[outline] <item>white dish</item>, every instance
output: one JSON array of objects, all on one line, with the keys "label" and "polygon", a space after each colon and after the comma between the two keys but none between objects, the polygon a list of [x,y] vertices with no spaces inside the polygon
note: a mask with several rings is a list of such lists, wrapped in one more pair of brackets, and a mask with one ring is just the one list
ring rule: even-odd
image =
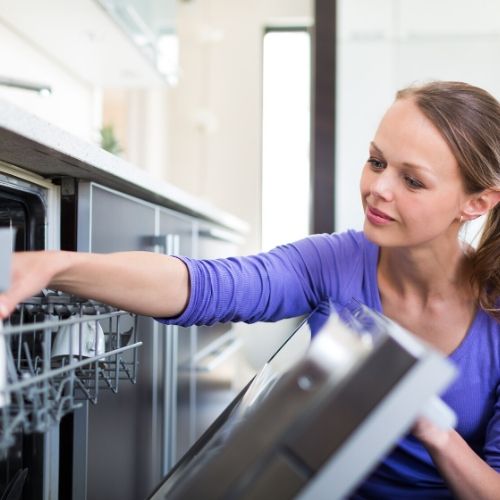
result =
[{"label": "white dish", "polygon": [[93,357],[105,353],[105,338],[104,333],[98,321],[95,320],[95,316],[83,316],[84,322],[61,326],[54,340],[52,348],[52,358],[67,356],[82,357]]}]

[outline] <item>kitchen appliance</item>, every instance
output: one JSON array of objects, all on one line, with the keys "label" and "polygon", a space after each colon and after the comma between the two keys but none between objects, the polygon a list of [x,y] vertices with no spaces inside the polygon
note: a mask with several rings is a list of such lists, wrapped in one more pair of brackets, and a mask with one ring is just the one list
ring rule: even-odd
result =
[{"label": "kitchen appliance", "polygon": [[[130,318],[130,314],[96,302],[53,292],[38,295],[20,303],[4,325],[3,334],[5,341],[5,362],[7,369],[7,380],[3,394],[9,403],[0,408],[0,453],[6,457],[2,464],[6,477],[3,489],[22,470],[26,470],[26,498],[57,499],[59,490],[59,448],[61,437],[59,425],[63,417],[82,407],[84,401],[96,404],[102,392],[109,391],[116,393],[124,380],[135,382],[137,370],[137,349],[141,344],[133,333],[133,340],[125,346],[121,346],[121,323]],[[16,445],[22,442],[21,449]],[[41,438],[41,443],[34,444]]]},{"label": "kitchen appliance", "polygon": [[[0,162],[0,226],[8,242],[2,241],[3,248],[1,268],[2,282],[6,287],[10,276],[10,251],[39,250],[57,248],[59,243],[58,204],[58,187],[35,175],[31,175],[13,166]],[[51,429],[45,434],[30,432],[22,426],[23,416],[15,410],[11,403],[15,393],[3,391],[3,399],[10,401],[0,409],[0,492],[12,491],[14,484],[19,485],[20,478],[24,478],[22,488],[24,497],[36,500],[45,498],[45,491],[51,481],[50,467],[45,465],[45,459],[55,452],[58,431]],[[10,386],[8,366],[8,359],[12,361],[11,336],[6,333],[3,338],[5,351],[5,389]]]},{"label": "kitchen appliance", "polygon": [[[310,332],[310,325],[315,323],[315,315],[310,316],[289,338],[277,353],[187,454],[151,496],[149,500],[198,498],[211,499],[251,499],[265,498],[342,499],[355,489],[411,425],[422,410],[454,378],[455,370],[448,360],[388,319],[361,305],[353,303],[344,309],[334,312],[315,337],[305,355],[291,366],[283,362],[297,337]],[[441,414],[434,414],[442,426],[454,425],[453,413],[446,407]]]},{"label": "kitchen appliance", "polygon": [[[80,409],[89,402],[94,404],[107,392],[117,393],[125,380],[135,382],[138,369],[137,349],[141,344],[137,339],[137,318],[130,314],[99,303],[55,292],[45,291],[22,302],[3,324],[0,336],[0,496],[11,499],[47,500],[69,498],[68,491],[81,485],[72,485],[74,462],[69,454],[77,454],[87,444],[77,442],[78,437],[73,432],[73,412]],[[21,251],[57,248],[59,244],[59,186],[1,162],[0,181],[0,257],[1,289],[7,288],[10,275],[10,255],[12,250]]]}]

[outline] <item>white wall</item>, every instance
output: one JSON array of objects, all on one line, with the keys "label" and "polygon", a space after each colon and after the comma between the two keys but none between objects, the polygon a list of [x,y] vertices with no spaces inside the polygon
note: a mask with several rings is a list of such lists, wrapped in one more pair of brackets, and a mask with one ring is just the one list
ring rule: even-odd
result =
[{"label": "white wall", "polygon": [[462,80],[485,88],[500,98],[500,2],[496,0],[428,0],[410,1],[388,0],[339,0],[339,40],[337,140],[336,229],[362,228],[363,218],[358,188],[360,173],[368,153],[368,145],[383,113],[393,100],[396,90],[417,81],[436,79]]},{"label": "white wall", "polygon": [[0,76],[43,83],[52,87],[53,95],[44,98],[35,92],[0,86],[0,97],[8,100],[36,115],[63,128],[72,133],[88,141],[96,141],[100,120],[100,104],[99,91],[74,75],[66,68],[57,63],[51,56],[45,53],[20,34],[6,22],[4,18],[0,17]]},{"label": "white wall", "polygon": [[261,119],[262,42],[264,26],[281,22],[288,24],[310,22],[312,14],[312,0],[261,0],[249,2],[245,0],[205,0],[180,3],[178,7],[178,26],[181,70],[179,84],[170,94],[170,157],[168,177],[174,183],[247,221],[251,228],[244,251],[252,252],[260,249],[261,203]]}]

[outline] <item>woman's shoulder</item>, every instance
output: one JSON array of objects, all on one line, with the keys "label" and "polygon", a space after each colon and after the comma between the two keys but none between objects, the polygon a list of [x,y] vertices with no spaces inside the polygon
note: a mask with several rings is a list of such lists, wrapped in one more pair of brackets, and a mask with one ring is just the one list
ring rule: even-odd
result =
[{"label": "woman's shoulder", "polygon": [[329,259],[345,265],[348,267],[370,266],[377,260],[378,254],[378,247],[367,239],[362,231],[348,230],[349,231],[326,234],[318,234],[310,237],[309,242],[318,252]]},{"label": "woman's shoulder", "polygon": [[500,323],[491,315],[483,309],[478,309],[474,319],[465,338],[454,352],[450,356],[455,362],[470,364],[472,359],[476,359],[479,365],[486,363],[491,363],[491,368],[496,367],[495,371],[500,378]]},{"label": "woman's shoulder", "polygon": [[321,251],[338,252],[344,253],[352,256],[367,249],[375,249],[375,245],[367,239],[362,231],[348,230],[343,232],[325,233],[315,234],[290,244],[292,246],[301,250],[314,249]]},{"label": "woman's shoulder", "polygon": [[361,231],[350,230],[345,232],[327,233],[312,235],[297,242],[275,249],[279,252],[283,251],[287,255],[276,256],[286,258],[291,265],[323,291],[320,295],[335,300],[340,297],[358,295],[357,291],[362,283],[372,282],[367,276],[371,276],[377,260],[378,252],[378,247],[366,239],[365,235]]}]

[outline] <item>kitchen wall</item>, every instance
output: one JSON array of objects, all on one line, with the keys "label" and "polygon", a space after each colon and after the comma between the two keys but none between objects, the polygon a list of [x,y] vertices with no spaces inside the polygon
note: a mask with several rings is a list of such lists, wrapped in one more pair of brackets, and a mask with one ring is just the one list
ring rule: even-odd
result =
[{"label": "kitchen wall", "polygon": [[170,150],[167,176],[174,183],[232,213],[247,221],[251,227],[245,250],[249,252],[260,249],[261,205],[261,127],[262,40],[264,28],[270,24],[299,25],[312,22],[312,0],[261,0],[250,2],[243,0],[195,0],[178,4],[178,29],[180,52],[180,67],[179,84],[169,92]]},{"label": "kitchen wall", "polygon": [[[338,37],[337,151],[336,206],[336,229],[362,228],[363,216],[358,186],[361,169],[367,157],[369,143],[383,113],[393,100],[396,90],[415,82],[437,79],[461,80],[483,87],[500,98],[500,3],[496,0],[422,0],[418,1],[380,0],[339,0],[338,7],[339,26]],[[471,242],[480,228],[482,220],[468,227],[466,238]]]},{"label": "kitchen wall", "polygon": [[63,66],[51,55],[42,50],[22,34],[9,22],[8,9],[0,4],[0,77],[12,78],[36,82],[50,85],[54,91],[52,95],[44,97],[34,92],[7,87],[0,86],[0,98],[8,100],[34,114],[67,130],[72,133],[89,141],[95,141],[100,127],[101,102],[99,89],[86,82]]}]

